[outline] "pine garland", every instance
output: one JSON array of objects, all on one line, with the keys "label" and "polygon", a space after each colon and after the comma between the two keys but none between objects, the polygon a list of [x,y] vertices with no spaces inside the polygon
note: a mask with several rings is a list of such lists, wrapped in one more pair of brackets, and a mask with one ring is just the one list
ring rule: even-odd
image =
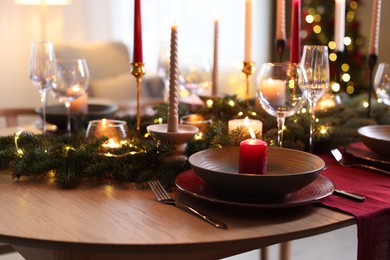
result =
[{"label": "pine garland", "polygon": [[[27,132],[17,133],[11,136],[0,137],[0,169],[11,169],[13,178],[30,177],[42,177],[53,171],[56,183],[62,188],[75,188],[82,182],[91,180],[102,181],[109,179],[141,184],[152,179],[158,179],[167,187],[173,186],[175,177],[181,172],[191,167],[187,162],[176,161],[166,165],[163,160],[164,156],[172,150],[172,144],[155,141],[146,131],[146,126],[158,122],[166,121],[167,104],[161,104],[156,107],[156,114],[152,117],[142,117],[141,132],[131,131],[129,145],[120,149],[113,156],[105,156],[101,151],[101,144],[108,139],[104,138],[89,143],[85,141],[85,129],[81,128],[71,136],[58,134],[46,135],[34,135]],[[247,116],[263,121],[263,139],[271,146],[276,146],[277,132],[275,118],[268,115],[261,108],[256,106],[252,100],[249,107],[234,96],[215,99],[212,106],[205,106],[195,111],[211,118],[213,123],[203,137],[199,139],[194,139],[188,143],[186,153],[187,157],[196,152],[210,148],[215,148],[239,145],[240,141],[248,137],[246,130],[239,128],[228,132],[227,121],[234,118]],[[372,102],[372,119],[365,118],[366,111],[362,104],[364,96],[345,98],[341,104],[316,114],[319,120],[316,124],[318,128],[314,140],[317,151],[325,151],[338,146],[347,144],[358,140],[357,129],[362,126],[373,124],[389,124],[390,115],[388,107],[383,104]],[[309,114],[300,112],[286,120],[286,127],[284,137],[284,147],[302,150],[308,150]],[[134,117],[119,118],[126,121],[131,129],[135,129],[136,121]],[[189,113],[188,107],[180,106],[180,115],[184,115]]]}]

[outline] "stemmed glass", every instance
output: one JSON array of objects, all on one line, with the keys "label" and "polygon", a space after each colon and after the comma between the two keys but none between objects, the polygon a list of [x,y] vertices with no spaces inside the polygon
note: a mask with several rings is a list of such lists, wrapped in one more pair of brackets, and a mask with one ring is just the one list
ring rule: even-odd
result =
[{"label": "stemmed glass", "polygon": [[157,71],[159,77],[163,80],[164,84],[164,101],[168,100],[169,85],[169,81],[170,55],[170,47],[168,42],[163,42],[160,47],[158,60]]},{"label": "stemmed glass", "polygon": [[286,63],[265,63],[260,66],[257,78],[257,96],[262,107],[267,113],[277,118],[278,136],[278,146],[283,147],[283,134],[286,117],[289,117],[293,115],[302,108],[306,100],[305,90],[301,87],[308,82],[303,66],[300,64]]},{"label": "stemmed glass", "polygon": [[194,99],[197,94],[197,91],[201,88],[206,88],[209,86],[211,74],[210,63],[206,58],[197,56],[187,56],[179,60],[179,80],[181,84],[183,84],[186,89],[191,93],[193,101],[194,106]]},{"label": "stemmed glass", "polygon": [[45,135],[46,132],[46,110],[47,90],[51,87],[57,72],[57,68],[55,55],[55,51],[52,42],[46,42],[33,42],[31,48],[30,56],[29,77],[35,87],[39,90],[42,107],[42,130]]},{"label": "stemmed glass", "polygon": [[64,102],[66,108],[67,114],[67,131],[69,135],[71,132],[71,124],[70,105],[71,101],[72,101],[83,95],[88,87],[89,79],[89,72],[86,60],[84,59],[76,59],[72,60],[57,60],[57,75],[55,79],[53,84],[52,91],[53,96],[59,100],[60,102]]},{"label": "stemmed glass", "polygon": [[310,125],[309,148],[310,152],[313,152],[313,137],[315,129],[315,113],[316,105],[318,101],[329,89],[329,82],[330,78],[329,73],[329,65],[328,50],[327,46],[319,45],[306,45],[304,47],[301,62],[305,68],[308,79],[308,84],[303,85],[307,90],[307,98],[309,106],[310,114]]},{"label": "stemmed glass", "polygon": [[378,66],[375,76],[374,81],[374,88],[376,93],[379,98],[381,98],[386,105],[390,106],[390,64],[388,63],[380,63]]}]

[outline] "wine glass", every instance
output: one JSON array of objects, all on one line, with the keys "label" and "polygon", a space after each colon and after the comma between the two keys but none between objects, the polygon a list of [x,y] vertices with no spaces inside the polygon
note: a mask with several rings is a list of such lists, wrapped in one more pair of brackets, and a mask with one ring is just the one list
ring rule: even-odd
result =
[{"label": "wine glass", "polygon": [[302,85],[307,84],[307,78],[303,67],[301,64],[287,63],[265,63],[260,66],[257,78],[257,88],[256,90],[257,96],[262,107],[267,113],[277,118],[278,136],[278,146],[283,147],[283,134],[286,117],[292,116],[293,115],[302,108],[305,103],[306,99],[305,89],[302,88]]},{"label": "wine glass", "polygon": [[378,66],[375,76],[374,81],[374,88],[376,93],[379,98],[381,98],[386,105],[390,106],[390,64],[388,63],[380,63]]},{"label": "wine glass", "polygon": [[303,87],[307,89],[306,93],[309,106],[310,114],[310,127],[309,144],[309,148],[310,152],[313,152],[313,136],[315,129],[315,111],[317,102],[329,89],[329,82],[330,78],[329,73],[329,68],[328,47],[321,45],[305,45],[303,51],[301,62],[305,69],[308,80],[308,84],[304,84]]},{"label": "wine glass", "polygon": [[41,41],[43,42],[33,42],[31,48],[30,54],[29,77],[35,87],[39,90],[42,107],[42,130],[45,135],[46,131],[46,110],[47,90],[51,87],[57,72],[57,68],[54,47],[52,42]]},{"label": "wine glass", "polygon": [[157,69],[158,76],[163,80],[164,84],[164,98],[163,96],[165,103],[168,99],[169,85],[169,78],[170,58],[170,47],[168,42],[162,42],[160,47],[158,60]]},{"label": "wine glass", "polygon": [[57,74],[55,79],[53,83],[52,91],[52,95],[56,98],[61,102],[64,102],[66,108],[67,114],[67,131],[69,135],[71,133],[70,102],[85,94],[89,81],[89,73],[87,63],[85,59],[75,59],[73,60],[57,60]]},{"label": "wine glass", "polygon": [[207,88],[210,84],[211,71],[209,62],[206,58],[197,56],[186,56],[179,60],[179,80],[182,85],[191,93],[191,97],[193,102],[194,107],[195,98],[199,89],[202,88]]}]

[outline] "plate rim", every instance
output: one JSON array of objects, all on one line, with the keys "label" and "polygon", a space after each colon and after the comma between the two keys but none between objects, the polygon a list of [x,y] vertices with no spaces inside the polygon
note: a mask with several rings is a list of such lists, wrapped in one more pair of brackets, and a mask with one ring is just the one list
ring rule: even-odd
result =
[{"label": "plate rim", "polygon": [[324,191],[322,195],[311,198],[306,199],[306,200],[291,204],[285,203],[289,200],[288,196],[284,202],[272,203],[258,203],[247,201],[229,201],[229,197],[225,196],[226,199],[211,198],[197,193],[192,192],[178,185],[177,180],[179,178],[185,174],[191,173],[194,177],[199,179],[206,187],[213,189],[213,188],[203,181],[196,175],[192,169],[189,169],[177,175],[175,179],[175,184],[178,189],[186,194],[196,198],[215,203],[233,206],[245,207],[254,208],[267,208],[271,209],[280,208],[287,208],[300,206],[307,205],[315,203],[324,198],[334,193],[335,187],[334,183],[328,178],[321,174],[311,183],[301,189],[291,193],[291,194],[299,192],[302,192],[303,189],[307,189],[310,186],[314,185],[318,179],[322,179],[327,182],[331,186],[330,190]]},{"label": "plate rim", "polygon": [[[358,159],[361,159],[370,162],[374,163],[378,163],[386,165],[390,165],[390,159],[388,160],[386,160],[386,158],[381,159],[375,158],[368,156],[361,155],[354,153],[350,150],[352,145],[360,144],[364,146],[369,150],[372,151],[361,141],[357,142],[355,142],[345,145],[344,148],[345,152],[350,155]],[[372,152],[374,153],[373,150]],[[379,154],[378,155],[379,157]]]}]

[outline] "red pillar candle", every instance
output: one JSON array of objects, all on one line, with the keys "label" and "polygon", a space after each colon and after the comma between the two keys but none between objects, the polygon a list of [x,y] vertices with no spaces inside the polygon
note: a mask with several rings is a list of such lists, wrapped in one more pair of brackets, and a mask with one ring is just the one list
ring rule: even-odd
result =
[{"label": "red pillar candle", "polygon": [[290,47],[290,62],[293,63],[299,63],[300,61],[300,51],[301,47],[300,34],[301,4],[301,0],[293,0],[292,5],[292,15],[291,20],[292,18],[291,26]]},{"label": "red pillar candle", "polygon": [[134,63],[138,62],[142,63],[143,61],[142,40],[142,35],[141,14],[141,0],[135,0],[134,3],[134,42],[133,57],[133,61]]},{"label": "red pillar candle", "polygon": [[268,148],[267,143],[259,139],[252,138],[243,141],[240,143],[239,158],[239,173],[252,174],[263,174],[267,172],[267,150]]}]

